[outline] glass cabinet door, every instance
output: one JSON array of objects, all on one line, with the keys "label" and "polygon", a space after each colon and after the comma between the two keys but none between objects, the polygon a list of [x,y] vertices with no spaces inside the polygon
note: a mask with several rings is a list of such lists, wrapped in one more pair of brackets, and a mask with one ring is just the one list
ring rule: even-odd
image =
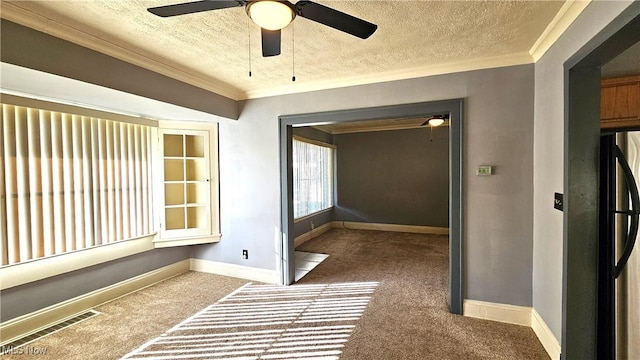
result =
[{"label": "glass cabinet door", "polygon": [[209,146],[208,131],[179,131],[164,130],[161,136],[164,174],[164,218],[161,225],[163,232],[163,238],[190,237],[211,234],[210,184],[209,157]]}]

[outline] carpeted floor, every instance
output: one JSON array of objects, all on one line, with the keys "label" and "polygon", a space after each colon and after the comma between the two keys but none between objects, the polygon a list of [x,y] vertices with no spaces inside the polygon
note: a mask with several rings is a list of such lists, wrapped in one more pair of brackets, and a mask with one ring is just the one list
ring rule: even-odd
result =
[{"label": "carpeted floor", "polygon": [[[531,328],[476,319],[450,314],[447,307],[448,269],[448,240],[446,236],[335,229],[302,245],[297,250],[329,254],[328,258],[297,283],[310,289],[340,283],[375,283],[376,287],[355,321],[349,323],[348,339],[340,345],[340,360],[406,359],[549,359]],[[209,274],[189,272],[97,308],[102,314],[30,344],[31,348],[46,349],[46,359],[118,359],[171,329],[178,329],[189,318],[246,285],[248,281]],[[287,357],[283,355],[282,359],[304,358],[300,356]],[[20,359],[29,358],[24,356],[5,356]]]},{"label": "carpeted floor", "polygon": [[26,345],[27,350],[31,349],[42,352],[46,352],[44,356],[21,355],[19,351],[12,355],[6,355],[2,358],[19,360],[32,359],[63,360],[89,360],[118,359],[147,341],[161,334],[178,323],[247,283],[245,280],[197,272],[188,272],[118,299],[96,308],[101,314],[36,341]]},{"label": "carpeted floor", "polygon": [[329,284],[282,286],[248,284],[170,329],[161,336],[149,341],[122,359],[194,358],[217,359],[309,359],[338,360],[344,346],[366,307],[378,284],[374,282],[358,283],[335,283]]},{"label": "carpeted floor", "polygon": [[378,281],[379,286],[344,349],[341,360],[406,359],[550,359],[531,328],[453,315],[448,312],[448,236],[357,230],[335,229],[298,247],[303,251],[329,253],[329,257],[298,283],[303,284],[344,282]]}]

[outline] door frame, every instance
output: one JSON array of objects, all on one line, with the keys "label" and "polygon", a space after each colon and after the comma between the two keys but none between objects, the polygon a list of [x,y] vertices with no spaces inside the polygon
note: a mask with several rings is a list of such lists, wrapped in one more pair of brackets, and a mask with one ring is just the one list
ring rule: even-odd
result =
[{"label": "door frame", "polygon": [[596,359],[598,275],[597,270],[599,225],[600,127],[600,67],[640,40],[640,1],[629,5],[624,11],[564,63],[565,90],[564,157],[563,268],[562,289],[562,359]]},{"label": "door frame", "polygon": [[281,256],[279,266],[281,283],[285,285],[293,284],[295,277],[294,250],[294,237],[288,235],[293,233],[293,182],[292,159],[292,127],[370,120],[425,116],[450,113],[449,146],[449,240],[450,245],[449,254],[449,304],[451,313],[462,314],[463,296],[463,236],[462,232],[463,216],[462,191],[462,153],[463,115],[464,99],[445,100],[345,110],[279,116],[281,191],[281,231],[283,236],[280,251]]}]

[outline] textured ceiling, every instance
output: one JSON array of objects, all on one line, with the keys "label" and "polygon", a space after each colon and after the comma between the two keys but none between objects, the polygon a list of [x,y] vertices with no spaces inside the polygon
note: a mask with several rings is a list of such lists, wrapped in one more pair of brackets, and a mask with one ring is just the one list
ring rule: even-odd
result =
[{"label": "textured ceiling", "polygon": [[[135,62],[177,78],[236,99],[302,91],[312,88],[326,88],[426,74],[432,69],[458,64],[468,64],[513,58],[515,63],[533,62],[530,51],[564,5],[564,1],[336,1],[317,0],[322,4],[377,24],[379,29],[368,39],[363,40],[300,17],[282,31],[282,55],[265,59],[261,55],[259,27],[250,22],[243,8],[232,8],[168,18],[157,17],[147,12],[145,8],[181,2],[177,0],[132,0],[50,1],[2,1],[3,16],[13,21],[16,13],[22,14],[20,19],[34,15],[36,20],[26,26],[38,25],[40,29],[73,41],[78,38],[85,38],[84,45]],[[290,81],[295,68],[296,82]],[[253,77],[247,76],[251,65]]]}]

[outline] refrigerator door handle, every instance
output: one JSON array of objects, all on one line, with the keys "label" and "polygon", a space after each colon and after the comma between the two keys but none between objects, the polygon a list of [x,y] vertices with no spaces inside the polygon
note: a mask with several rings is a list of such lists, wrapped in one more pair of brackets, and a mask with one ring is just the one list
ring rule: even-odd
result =
[{"label": "refrigerator door handle", "polygon": [[638,231],[640,213],[638,211],[640,208],[640,198],[637,186],[631,169],[620,148],[616,145],[614,148],[614,153],[620,164],[623,172],[626,184],[630,194],[632,209],[626,213],[630,216],[631,223],[622,254],[617,264],[613,270],[613,274],[614,278],[618,278],[620,274],[626,265],[635,244]]}]

